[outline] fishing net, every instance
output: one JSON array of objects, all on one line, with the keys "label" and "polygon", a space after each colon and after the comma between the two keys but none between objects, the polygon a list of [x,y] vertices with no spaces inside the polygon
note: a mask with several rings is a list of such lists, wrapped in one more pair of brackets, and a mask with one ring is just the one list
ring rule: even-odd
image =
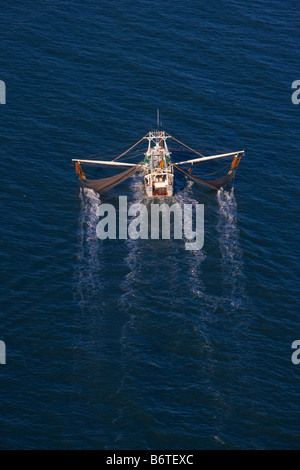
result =
[{"label": "fishing net", "polygon": [[84,187],[92,189],[98,193],[103,194],[124,181],[135,174],[138,168],[137,166],[134,166],[125,171],[111,177],[90,180],[90,179],[81,180]]},{"label": "fishing net", "polygon": [[234,179],[236,171],[237,168],[241,159],[241,157],[240,157],[235,156],[233,160],[229,172],[224,176],[217,179],[211,180],[206,180],[193,175],[179,167],[178,165],[174,164],[175,168],[180,171],[191,179],[198,183],[199,183],[212,189],[218,190],[223,187],[229,183]]}]

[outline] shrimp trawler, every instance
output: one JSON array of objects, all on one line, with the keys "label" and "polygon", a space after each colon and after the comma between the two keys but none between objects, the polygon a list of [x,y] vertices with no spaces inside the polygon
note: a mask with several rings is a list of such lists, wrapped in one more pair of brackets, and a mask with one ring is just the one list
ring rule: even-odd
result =
[{"label": "shrimp trawler", "polygon": [[[128,178],[138,173],[143,175],[145,188],[145,195],[148,197],[154,197],[173,196],[174,190],[174,170],[180,172],[193,181],[212,189],[217,190],[232,182],[235,176],[237,168],[245,150],[208,156],[205,156],[168,134],[162,130],[151,131],[127,150],[112,160],[72,159],[75,164],[75,169],[78,176],[83,187],[90,188],[101,194],[106,192],[121,183]],[[83,170],[82,165],[94,165],[99,166],[122,167],[127,170],[110,177],[93,179],[89,179]],[[171,158],[171,154],[167,144],[167,138],[175,141],[190,152],[198,154],[198,158],[184,160],[175,163]],[[211,163],[216,160],[222,159],[230,158],[231,162],[219,170],[213,171],[203,177],[193,172],[194,168],[198,164],[207,163]],[[137,163],[131,163],[119,160],[126,155],[130,154],[130,152],[134,154],[130,158],[137,158],[143,155],[143,159]],[[148,139],[148,146],[145,153],[132,152],[139,144]],[[227,167],[229,171],[223,176],[216,179],[204,179],[205,176],[213,175],[218,173]],[[180,154],[180,149],[176,148],[176,153]]]}]

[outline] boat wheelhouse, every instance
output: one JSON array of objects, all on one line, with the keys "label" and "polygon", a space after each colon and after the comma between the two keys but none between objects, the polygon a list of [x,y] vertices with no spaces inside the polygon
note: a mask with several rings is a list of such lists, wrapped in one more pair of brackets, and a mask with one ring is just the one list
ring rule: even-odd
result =
[{"label": "boat wheelhouse", "polygon": [[145,192],[147,197],[158,196],[173,196],[174,170],[171,160],[166,140],[169,136],[163,131],[155,131],[153,132],[149,132],[145,138],[148,139],[148,148],[143,161],[144,173]]}]

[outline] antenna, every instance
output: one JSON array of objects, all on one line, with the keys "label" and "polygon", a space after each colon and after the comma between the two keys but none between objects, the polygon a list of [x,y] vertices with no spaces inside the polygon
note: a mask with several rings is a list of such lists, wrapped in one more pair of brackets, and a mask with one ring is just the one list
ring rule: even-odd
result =
[{"label": "antenna", "polygon": [[157,129],[159,129],[159,109],[157,109]]}]

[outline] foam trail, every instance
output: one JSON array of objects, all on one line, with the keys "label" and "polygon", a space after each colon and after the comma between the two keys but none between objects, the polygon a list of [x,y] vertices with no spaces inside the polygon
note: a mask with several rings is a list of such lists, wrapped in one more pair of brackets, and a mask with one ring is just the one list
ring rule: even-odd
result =
[{"label": "foam trail", "polygon": [[[209,295],[205,283],[205,270],[203,264],[208,256],[203,246],[202,250],[191,251],[187,251],[186,255],[188,262],[185,279],[187,283],[187,289],[191,294],[196,308],[197,314],[190,315],[190,320],[204,351],[207,356],[207,360],[210,365],[212,375],[213,373],[213,363],[210,358],[214,351],[211,338],[211,325],[214,321],[214,312],[217,308],[219,299],[214,296]],[[199,202],[194,199],[193,187],[195,182],[188,180],[182,192],[176,194],[176,200],[182,204],[196,204]]]},{"label": "foam trail", "polygon": [[[125,265],[129,268],[130,272],[126,275],[122,284],[121,283],[121,287],[124,293],[121,297],[121,303],[124,309],[125,307],[127,295],[132,289],[132,285],[134,285],[138,277],[139,268],[138,263],[137,253],[140,242],[140,240],[132,240],[128,238],[125,241],[125,246],[127,247],[128,253],[124,260]],[[130,180],[130,188],[132,192],[133,196],[133,200],[127,202],[130,204],[142,203],[145,197],[143,182],[141,180],[137,175]],[[129,225],[129,219],[126,224]]]},{"label": "foam trail", "polygon": [[193,188],[194,182],[190,180],[187,180],[183,190],[175,194],[175,200],[181,204],[186,204],[197,203],[197,201],[192,197],[193,195]]},{"label": "foam trail", "polygon": [[[133,299],[140,297],[136,291],[137,289],[137,284],[140,278],[140,273],[143,268],[145,260],[139,253],[143,247],[145,240],[133,240],[128,237],[125,241],[125,246],[127,249],[127,254],[124,259],[124,263],[130,271],[125,277],[121,285],[122,294],[120,300],[121,305],[124,310],[128,310],[132,305]],[[130,179],[130,189],[132,192],[133,197],[130,201],[128,197],[128,204],[130,205],[140,203],[146,203],[145,198],[145,193],[143,180],[137,175]],[[127,223],[129,226],[130,220],[128,219]]]},{"label": "foam trail", "polygon": [[78,234],[80,249],[80,258],[83,259],[85,265],[90,263],[94,266],[99,264],[98,248],[99,242],[96,233],[96,227],[99,219],[96,212],[100,202],[100,196],[91,189],[81,189],[80,192],[81,206],[79,218],[79,234]]},{"label": "foam trail", "polygon": [[237,224],[237,205],[234,193],[234,187],[230,191],[222,189],[218,191],[217,196],[219,207],[219,220],[217,225],[217,229],[219,236],[219,243],[222,256],[222,267],[224,275],[224,280],[226,284],[230,286],[231,291],[230,296],[231,305],[234,307],[240,307],[244,293],[244,281],[245,277],[243,271],[243,262],[242,251],[239,242],[239,230]]},{"label": "foam trail", "polygon": [[85,188],[80,188],[80,195],[81,205],[79,219],[79,235],[80,245],[82,246],[84,239],[93,239],[96,233],[95,229],[98,218],[96,214],[97,208],[100,203],[100,196],[91,189]]},{"label": "foam trail", "polygon": [[133,200],[132,203],[142,203],[145,198],[145,192],[143,179],[138,175],[136,175],[130,179],[130,188],[132,192],[133,196]]},{"label": "foam trail", "polygon": [[84,189],[80,188],[80,195],[81,205],[78,226],[78,242],[79,246],[78,255],[78,266],[76,274],[76,291],[81,307],[88,304],[90,308],[97,309],[96,301],[93,302],[93,297],[98,294],[102,284],[99,279],[99,275],[102,266],[101,255],[102,242],[98,238],[96,234],[96,226],[98,222],[98,217],[96,213],[100,200],[99,195],[90,189]]},{"label": "foam trail", "polygon": [[[188,275],[189,273],[189,289],[193,295],[202,299],[205,297],[205,288],[204,284],[202,280],[202,263],[206,258],[206,254],[204,248],[200,250],[187,252],[186,254],[189,258]],[[180,203],[181,205],[186,204],[197,204],[198,202],[193,197],[193,190],[194,182],[188,179],[184,188],[181,192],[176,195],[176,201]]]}]

